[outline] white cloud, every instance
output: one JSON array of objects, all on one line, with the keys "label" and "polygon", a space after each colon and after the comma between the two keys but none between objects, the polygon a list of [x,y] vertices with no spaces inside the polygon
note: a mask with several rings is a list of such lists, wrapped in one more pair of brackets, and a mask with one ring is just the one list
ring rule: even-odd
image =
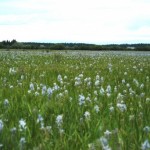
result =
[{"label": "white cloud", "polygon": [[149,20],[150,12],[150,2],[145,0],[125,0],[127,1],[119,0],[79,0],[26,0],[6,0],[0,3],[0,40],[8,39],[12,39],[14,38],[20,41],[47,41],[51,42],[55,41],[62,42],[77,42],[100,43],[117,43],[148,42],[150,35],[149,29],[150,27],[150,18]]}]

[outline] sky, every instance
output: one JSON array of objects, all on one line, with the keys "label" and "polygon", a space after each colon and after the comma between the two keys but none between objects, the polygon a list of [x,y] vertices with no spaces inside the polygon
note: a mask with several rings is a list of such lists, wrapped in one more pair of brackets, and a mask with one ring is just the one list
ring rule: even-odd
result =
[{"label": "sky", "polygon": [[83,43],[104,44],[139,43],[150,43],[150,0],[0,0],[0,41],[5,40],[10,40],[15,39],[20,42],[51,42],[60,43],[64,42],[69,43]]}]

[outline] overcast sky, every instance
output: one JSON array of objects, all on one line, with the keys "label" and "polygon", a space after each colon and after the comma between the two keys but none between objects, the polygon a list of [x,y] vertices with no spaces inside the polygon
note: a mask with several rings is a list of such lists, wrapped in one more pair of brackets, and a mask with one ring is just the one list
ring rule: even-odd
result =
[{"label": "overcast sky", "polygon": [[94,43],[99,44],[122,43],[150,43],[150,0],[0,0],[0,41],[5,40],[10,40],[15,39],[18,41],[49,42],[75,42]]}]

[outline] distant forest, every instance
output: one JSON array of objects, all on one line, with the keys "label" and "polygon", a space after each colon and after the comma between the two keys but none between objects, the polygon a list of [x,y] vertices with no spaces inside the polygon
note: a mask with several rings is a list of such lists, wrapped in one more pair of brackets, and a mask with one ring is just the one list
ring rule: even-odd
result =
[{"label": "distant forest", "polygon": [[117,44],[99,45],[95,44],[77,43],[45,43],[27,42],[17,42],[17,41],[13,39],[12,41],[5,40],[1,42],[0,43],[0,49],[10,50],[13,49],[31,50],[36,50],[40,49],[47,50],[89,50],[93,51],[110,50],[117,51],[122,50],[130,51],[128,50],[136,51],[150,51],[150,44],[145,44],[141,43],[137,44]]}]

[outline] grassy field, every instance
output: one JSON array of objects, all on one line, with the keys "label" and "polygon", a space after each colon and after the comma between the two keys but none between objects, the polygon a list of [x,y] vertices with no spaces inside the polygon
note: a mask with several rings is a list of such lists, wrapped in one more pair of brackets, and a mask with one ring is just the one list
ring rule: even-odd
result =
[{"label": "grassy field", "polygon": [[96,52],[51,52],[47,53],[41,52],[7,52],[1,51],[0,54],[0,149],[9,150],[25,149],[40,150],[112,150],[150,150],[150,63],[150,55],[138,52],[104,52],[100,53]]}]

